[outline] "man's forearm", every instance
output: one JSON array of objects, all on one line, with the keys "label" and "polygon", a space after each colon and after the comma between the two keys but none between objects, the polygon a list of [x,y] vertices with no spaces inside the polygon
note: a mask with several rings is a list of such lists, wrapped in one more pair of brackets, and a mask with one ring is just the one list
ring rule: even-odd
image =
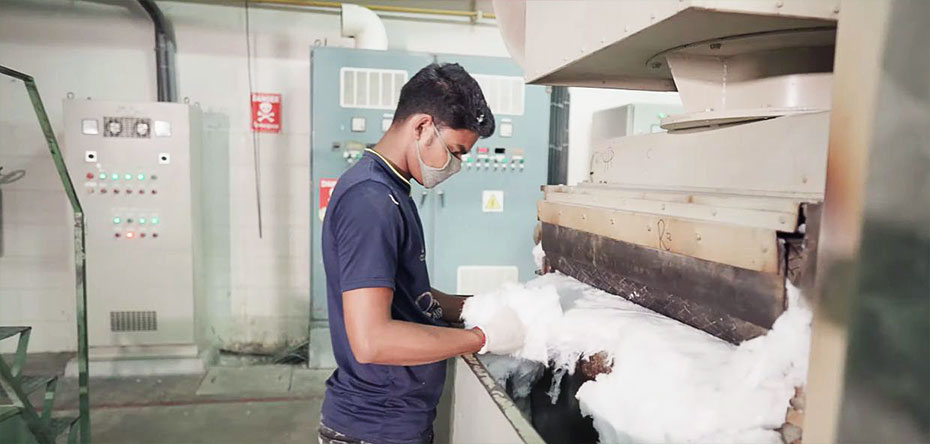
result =
[{"label": "man's forearm", "polygon": [[443,313],[443,320],[450,322],[459,322],[461,319],[461,311],[468,296],[458,295],[451,295],[433,288],[431,290],[434,298],[441,306]]},{"label": "man's forearm", "polygon": [[355,356],[361,362],[386,365],[403,365],[407,366],[433,363],[463,354],[477,352],[484,342],[483,334],[475,330],[466,330],[431,326],[403,321],[391,320],[378,327],[369,337],[370,343],[365,347],[364,356]]}]

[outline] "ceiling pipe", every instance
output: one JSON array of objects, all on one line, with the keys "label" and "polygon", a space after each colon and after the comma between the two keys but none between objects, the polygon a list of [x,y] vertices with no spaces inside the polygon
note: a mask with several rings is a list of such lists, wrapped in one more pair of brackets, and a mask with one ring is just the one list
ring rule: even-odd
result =
[{"label": "ceiling pipe", "polygon": [[[366,8],[376,12],[440,16],[459,17],[465,17],[474,21],[481,19],[496,19],[496,15],[492,12],[476,11],[468,11],[444,9],[408,7],[388,5],[366,5]],[[341,8],[342,2],[330,1],[296,0],[253,0],[253,4],[263,4],[285,6],[320,8]]]},{"label": "ceiling pipe", "polygon": [[176,41],[171,23],[167,20],[154,0],[138,0],[138,2],[150,17],[153,23],[155,32],[156,76],[157,84],[157,96],[159,102],[177,102],[177,88],[175,64]]},{"label": "ceiling pipe", "polygon": [[355,37],[355,47],[361,49],[384,50],[388,49],[388,43],[386,31],[383,23],[379,17],[374,12],[367,8],[352,4],[341,4],[341,35],[344,37]]}]

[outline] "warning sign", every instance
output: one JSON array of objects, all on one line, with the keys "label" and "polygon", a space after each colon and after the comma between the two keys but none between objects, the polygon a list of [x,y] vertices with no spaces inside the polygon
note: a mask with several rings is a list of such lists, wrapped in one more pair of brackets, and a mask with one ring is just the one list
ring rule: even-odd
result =
[{"label": "warning sign", "polygon": [[319,189],[319,197],[320,195],[318,215],[320,221],[323,221],[333,190],[337,182],[337,179],[329,179],[325,178],[320,180]]},{"label": "warning sign", "polygon": [[264,132],[279,133],[281,128],[281,95],[269,93],[252,93],[251,98],[252,130],[256,132]]},{"label": "warning sign", "polygon": [[484,190],[482,198],[482,212],[503,212],[504,208],[504,194],[502,190]]}]

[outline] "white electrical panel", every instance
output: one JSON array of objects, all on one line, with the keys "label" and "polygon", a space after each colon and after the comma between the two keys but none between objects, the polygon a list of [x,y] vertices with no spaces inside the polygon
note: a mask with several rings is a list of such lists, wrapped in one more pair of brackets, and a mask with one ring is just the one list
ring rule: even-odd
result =
[{"label": "white electrical panel", "polygon": [[86,226],[86,263],[89,342],[92,347],[104,347],[194,344],[195,242],[197,235],[197,171],[199,167],[200,113],[197,108],[178,103],[127,103],[81,100],[64,100],[65,159],[85,214]]}]

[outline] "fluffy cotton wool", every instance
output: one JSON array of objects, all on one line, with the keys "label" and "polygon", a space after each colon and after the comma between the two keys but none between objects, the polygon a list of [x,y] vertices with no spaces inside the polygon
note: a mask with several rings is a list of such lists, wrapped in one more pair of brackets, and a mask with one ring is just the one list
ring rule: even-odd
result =
[{"label": "fluffy cotton wool", "polygon": [[504,306],[508,306],[514,310],[526,328],[525,346],[512,356],[542,363],[547,363],[550,330],[549,326],[558,322],[562,317],[562,310],[559,303],[559,295],[554,286],[532,289],[516,284],[506,284],[498,290],[468,298],[462,312],[462,317],[469,328],[487,322]]},{"label": "fluffy cotton wool", "polygon": [[502,306],[509,306],[518,312],[527,329],[527,346],[512,355],[547,364],[571,373],[578,359],[605,351],[613,362],[611,371],[583,384],[576,394],[584,415],[592,417],[602,443],[726,442],[755,443],[777,443],[781,440],[775,429],[782,425],[794,387],[802,385],[806,376],[811,316],[795,288],[789,286],[789,309],[777,320],[770,333],[736,347],[696,329],[555,272],[521,285],[510,285],[497,291],[475,296],[466,304],[463,316],[467,325],[480,324]]}]

